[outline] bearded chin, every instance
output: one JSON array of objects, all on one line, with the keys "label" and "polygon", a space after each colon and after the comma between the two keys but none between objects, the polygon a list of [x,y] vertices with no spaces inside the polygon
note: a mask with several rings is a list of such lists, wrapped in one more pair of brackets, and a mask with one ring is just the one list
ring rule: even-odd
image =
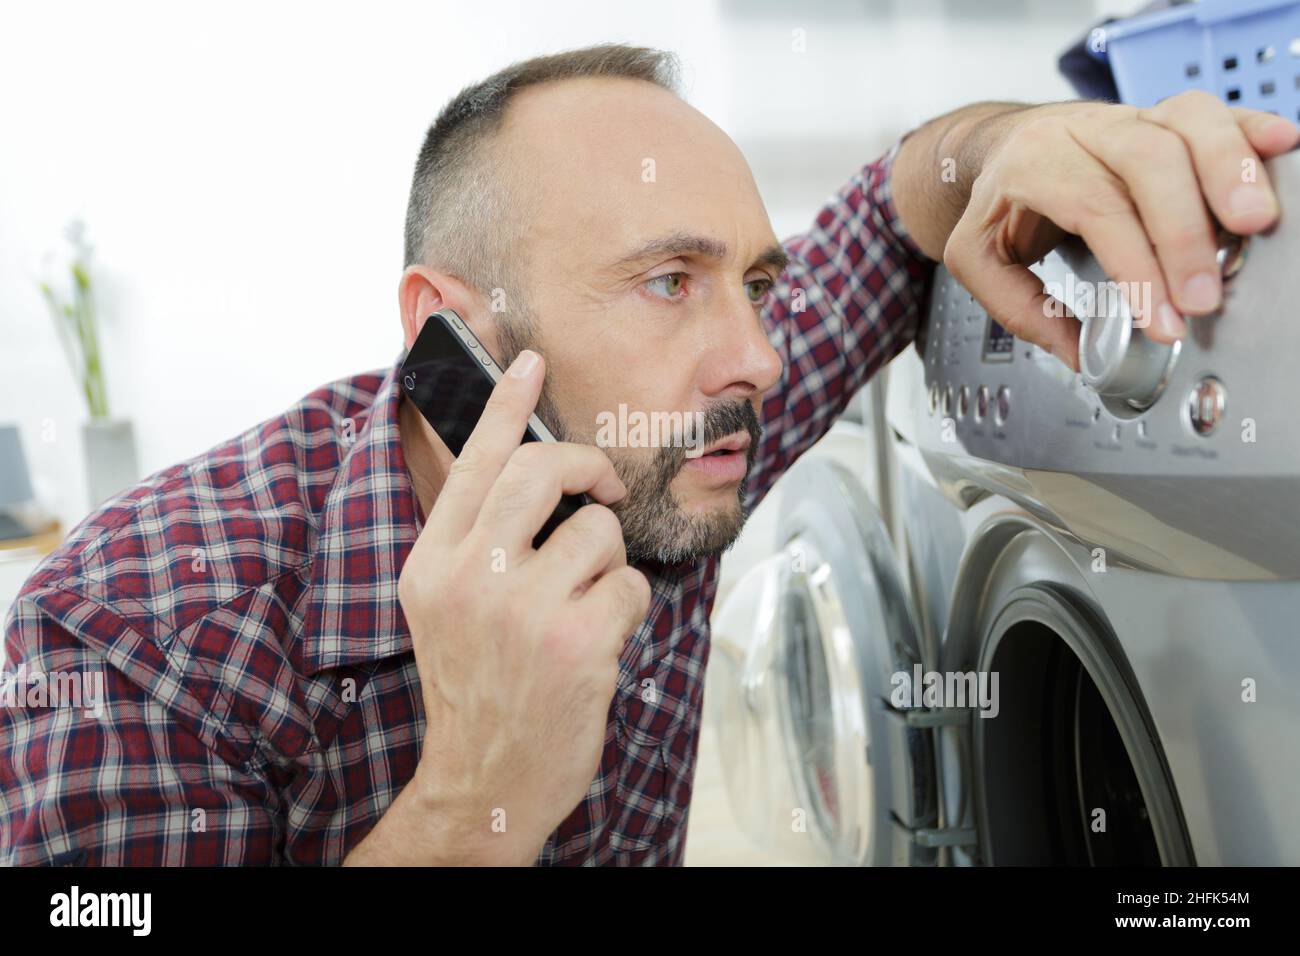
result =
[{"label": "bearded chin", "polygon": [[[745,501],[746,480],[739,483],[735,505],[723,506],[706,513],[689,514],[682,506],[670,486],[687,460],[684,447],[668,446],[650,449],[651,455],[614,448],[603,449],[612,462],[616,473],[627,489],[626,497],[608,506],[620,520],[629,563],[645,561],[667,564],[698,560],[723,553],[733,545],[748,517]],[[539,399],[537,413],[560,441],[581,442],[553,410],[547,412]],[[750,447],[751,464],[757,442]]]},{"label": "bearded chin", "polygon": [[745,481],[739,483],[735,502],[705,513],[688,514],[670,487],[685,462],[685,449],[677,447],[655,448],[653,457],[648,461],[642,456],[611,455],[616,471],[628,490],[626,497],[610,506],[621,522],[629,562],[645,561],[672,564],[720,555],[733,545],[748,516],[745,504]]},{"label": "bearded chin", "polygon": [[748,516],[741,493],[733,507],[716,510],[707,514],[687,515],[674,500],[662,507],[640,510],[630,515],[618,514],[623,525],[629,564],[646,561],[667,564],[698,560],[722,554],[734,544]]}]

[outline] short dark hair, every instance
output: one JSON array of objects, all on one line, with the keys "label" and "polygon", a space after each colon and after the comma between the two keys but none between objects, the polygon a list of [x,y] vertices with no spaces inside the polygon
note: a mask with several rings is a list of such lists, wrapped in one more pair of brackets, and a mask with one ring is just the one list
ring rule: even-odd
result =
[{"label": "short dark hair", "polygon": [[464,88],[445,106],[427,132],[415,166],[405,224],[405,265],[422,264],[448,271],[487,296],[495,288],[511,288],[516,278],[515,264],[522,253],[520,241],[525,217],[521,214],[525,192],[510,181],[510,172],[497,154],[484,146],[499,128],[513,95],[528,87],[569,78],[592,77],[629,78],[653,83],[679,95],[680,66],[674,53],[620,44],[602,44],[516,62],[478,83]]}]

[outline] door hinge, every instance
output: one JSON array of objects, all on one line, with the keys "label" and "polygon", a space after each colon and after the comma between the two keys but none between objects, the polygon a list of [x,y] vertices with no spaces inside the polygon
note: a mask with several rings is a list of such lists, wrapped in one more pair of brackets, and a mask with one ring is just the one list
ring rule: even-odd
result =
[{"label": "door hinge", "polygon": [[958,827],[954,828],[919,828],[910,830],[913,839],[918,845],[931,848],[976,845],[978,841],[975,829],[970,827]]},{"label": "door hinge", "polygon": [[896,826],[907,833],[912,841],[919,846],[931,848],[978,845],[978,836],[974,827],[931,827],[927,826],[911,827],[904,823],[896,813],[891,813],[891,818]]},{"label": "door hinge", "polygon": [[907,726],[915,728],[930,728],[946,726],[957,726],[970,724],[974,707],[928,708],[911,708],[901,709],[893,707],[888,701],[884,700],[885,712],[894,719],[904,722]]}]

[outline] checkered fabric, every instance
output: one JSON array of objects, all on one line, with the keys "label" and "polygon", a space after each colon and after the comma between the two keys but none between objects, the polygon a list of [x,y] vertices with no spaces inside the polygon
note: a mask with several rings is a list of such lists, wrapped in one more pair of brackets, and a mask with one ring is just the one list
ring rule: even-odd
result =
[{"label": "checkered fabric", "polygon": [[[281,415],[194,459],[160,472],[107,503],[81,523],[25,584],[5,623],[0,675],[0,861],[10,864],[338,864],[368,832],[414,773],[426,727],[410,636],[398,601],[397,576],[420,529],[419,511],[398,439],[396,368],[352,377],[317,389]],[[746,493],[751,507],[828,428],[862,384],[912,339],[932,265],[903,231],[888,191],[895,150],[861,169],[819,212],[811,229],[784,244],[793,261],[763,310],[763,319],[784,362],[783,378],[762,402],[764,435]],[[648,615],[625,646],[598,773],[586,796],[541,848],[538,864],[681,864],[695,766],[718,558],[671,566],[643,565],[654,590]],[[70,675],[102,684],[101,713],[73,700]]]}]

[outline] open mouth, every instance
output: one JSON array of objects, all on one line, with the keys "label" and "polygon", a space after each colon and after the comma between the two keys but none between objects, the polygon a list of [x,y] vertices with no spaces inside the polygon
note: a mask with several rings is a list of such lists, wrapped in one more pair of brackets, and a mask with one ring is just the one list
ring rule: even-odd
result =
[{"label": "open mouth", "polygon": [[715,457],[719,458],[735,454],[743,455],[748,449],[750,442],[749,434],[739,433],[723,438],[701,449],[697,448],[688,449],[686,453],[687,459],[692,460]]},{"label": "open mouth", "polygon": [[710,484],[723,485],[733,484],[743,480],[748,470],[749,435],[741,433],[727,437],[701,449],[688,449],[685,469]]}]

